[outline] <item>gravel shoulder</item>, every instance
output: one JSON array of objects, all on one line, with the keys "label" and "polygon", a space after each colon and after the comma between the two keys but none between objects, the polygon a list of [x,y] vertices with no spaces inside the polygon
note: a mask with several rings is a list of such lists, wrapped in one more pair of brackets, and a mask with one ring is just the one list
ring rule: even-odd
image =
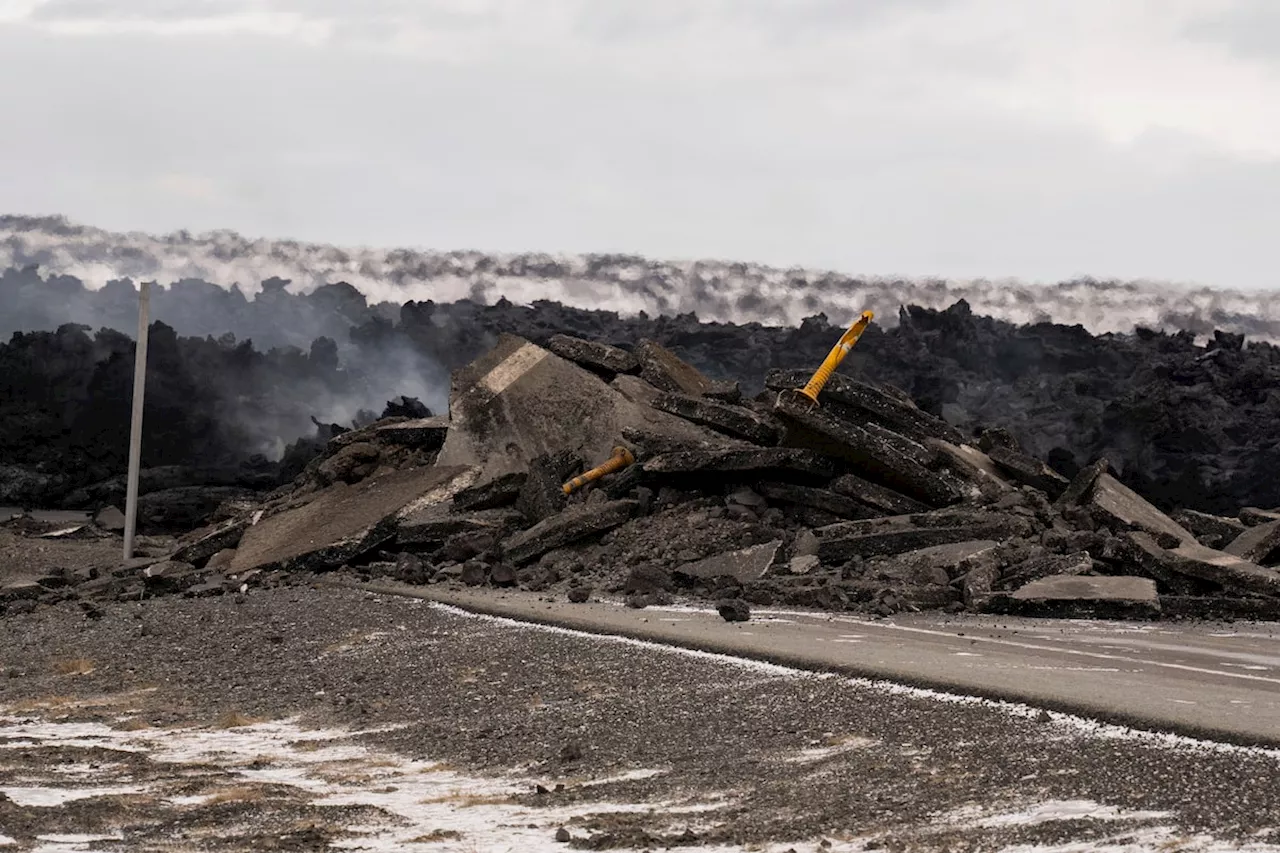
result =
[{"label": "gravel shoulder", "polygon": [[[476,617],[417,601],[331,588],[292,587],[209,599],[168,598],[107,605],[92,617],[70,603],[0,620],[0,748],[18,726],[49,721],[175,732],[256,732],[252,725],[295,724],[302,730],[343,730],[360,747],[482,778],[521,780],[507,798],[529,811],[542,838],[567,825],[573,847],[600,849],[695,845],[723,849],[912,849],[988,849],[1073,842],[1095,849],[1209,849],[1206,844],[1280,846],[1280,753],[1136,735],[1059,714],[973,701],[949,701],[917,691],[875,687],[843,678]],[[93,849],[319,849],[377,818],[373,805],[319,805],[293,784],[261,789],[253,803],[199,801],[114,793],[53,807],[22,806],[0,797],[0,833],[32,850],[36,832],[119,832]],[[0,778],[27,778],[79,756],[24,747],[0,750]],[[439,838],[412,849],[465,849],[446,833],[465,833],[465,807],[443,818]],[[230,768],[208,757],[202,778],[232,784]],[[171,830],[178,822],[207,835],[175,848]],[[607,804],[640,804],[642,809],[619,812]]]}]

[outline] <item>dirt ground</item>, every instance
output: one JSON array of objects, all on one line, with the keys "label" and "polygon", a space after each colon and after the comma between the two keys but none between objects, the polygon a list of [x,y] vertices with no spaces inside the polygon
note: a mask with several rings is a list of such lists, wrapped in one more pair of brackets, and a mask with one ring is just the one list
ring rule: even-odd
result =
[{"label": "dirt ground", "polygon": [[481,618],[416,601],[338,589],[297,587],[206,599],[170,598],[106,605],[92,617],[71,603],[0,619],[0,846],[2,850],[365,850],[646,849],[686,846],[720,850],[1135,850],[1280,849],[1280,753],[1146,738],[1061,715],[889,689],[764,665]]}]

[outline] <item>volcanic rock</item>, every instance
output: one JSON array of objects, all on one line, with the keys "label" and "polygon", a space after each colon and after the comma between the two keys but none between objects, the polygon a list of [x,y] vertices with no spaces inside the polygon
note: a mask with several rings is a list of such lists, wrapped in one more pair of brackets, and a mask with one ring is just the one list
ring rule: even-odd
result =
[{"label": "volcanic rock", "polygon": [[717,611],[725,622],[744,622],[749,621],[751,614],[750,606],[747,602],[739,598],[722,601],[717,604]]}]

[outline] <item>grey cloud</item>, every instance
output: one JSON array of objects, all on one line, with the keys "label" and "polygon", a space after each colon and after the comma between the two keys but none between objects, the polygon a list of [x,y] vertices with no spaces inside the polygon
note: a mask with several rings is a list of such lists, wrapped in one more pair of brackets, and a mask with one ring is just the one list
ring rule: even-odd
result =
[{"label": "grey cloud", "polygon": [[1230,13],[1215,15],[1201,19],[1187,29],[1187,35],[1193,38],[1224,44],[1239,55],[1273,60],[1280,59],[1280,5],[1273,0],[1238,0]]}]

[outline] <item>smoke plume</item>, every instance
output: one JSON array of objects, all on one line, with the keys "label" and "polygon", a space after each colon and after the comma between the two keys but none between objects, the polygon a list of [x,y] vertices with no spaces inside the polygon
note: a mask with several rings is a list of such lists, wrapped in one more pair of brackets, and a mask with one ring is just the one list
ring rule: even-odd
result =
[{"label": "smoke plume", "polygon": [[[894,325],[899,305],[910,304],[940,309],[964,299],[980,314],[1019,324],[1049,321],[1083,327],[1094,333],[1127,332],[1136,327],[1207,334],[1216,328],[1263,341],[1280,341],[1280,294],[1272,291],[1245,292],[1144,281],[1121,282],[1084,279],[1036,285],[1012,281],[866,278],[826,271],[715,261],[668,262],[627,255],[488,254],[475,251],[349,248],[284,240],[251,239],[229,231],[156,235],[112,232],[68,222],[64,217],[0,216],[0,268],[34,268],[42,278],[73,277],[90,290],[101,290],[120,278],[166,284],[187,280],[205,281],[224,290],[228,317],[215,318],[227,330],[272,345],[284,342],[281,336],[300,346],[318,333],[333,334],[341,318],[315,313],[300,316],[285,329],[246,329],[234,315],[247,299],[304,293],[344,281],[373,306],[428,300],[447,302],[466,299],[489,305],[504,297],[520,305],[540,300],[619,312],[622,316],[695,314],[704,321],[796,326],[806,317],[824,313],[838,325],[870,307],[885,325]],[[27,306],[23,315],[6,308],[0,331],[49,326]],[[98,325],[102,318],[90,317],[68,284],[58,284],[58,296],[70,299],[70,312],[82,311],[75,321]],[[173,318],[181,332],[200,335],[196,322]],[[125,316],[107,324],[130,329]]]}]

